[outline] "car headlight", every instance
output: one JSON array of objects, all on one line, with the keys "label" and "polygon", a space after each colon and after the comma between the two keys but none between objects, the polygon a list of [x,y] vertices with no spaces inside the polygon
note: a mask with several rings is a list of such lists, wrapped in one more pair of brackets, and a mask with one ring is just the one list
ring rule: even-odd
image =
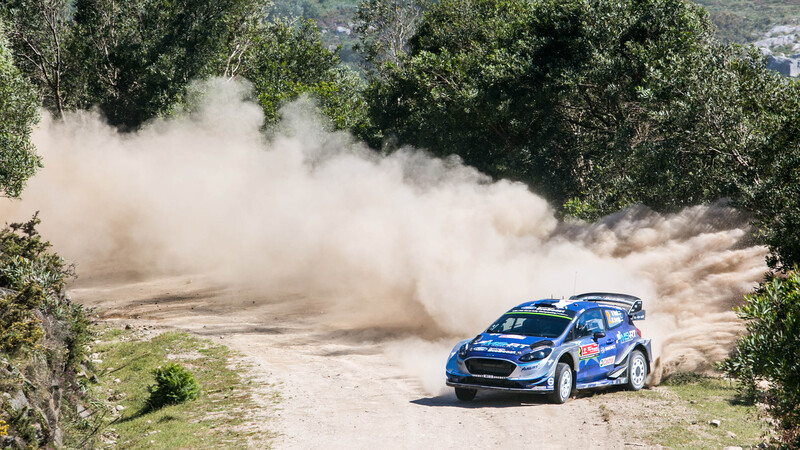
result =
[{"label": "car headlight", "polygon": [[463,344],[465,345],[462,345],[458,352],[459,357],[462,359],[463,359],[467,356],[468,350],[468,344]]},{"label": "car headlight", "polygon": [[524,362],[534,361],[544,359],[552,353],[552,348],[546,347],[528,353],[523,355],[519,359],[519,361]]}]

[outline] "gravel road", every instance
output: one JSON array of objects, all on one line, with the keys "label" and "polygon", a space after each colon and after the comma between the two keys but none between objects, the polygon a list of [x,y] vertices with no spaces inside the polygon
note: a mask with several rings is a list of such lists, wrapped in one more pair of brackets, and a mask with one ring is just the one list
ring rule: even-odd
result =
[{"label": "gravel road", "polygon": [[[430,358],[430,348],[423,347],[418,359],[410,336],[399,330],[388,333],[367,327],[355,329],[338,328],[317,301],[290,295],[266,300],[255,290],[222,288],[201,277],[170,277],[157,279],[132,281],[83,280],[69,291],[74,301],[97,308],[102,319],[119,323],[187,331],[217,340],[241,352],[251,367],[250,376],[265,387],[264,391],[281,397],[276,407],[270,395],[263,395],[263,407],[274,409],[271,419],[257,425],[278,435],[273,441],[253,441],[253,446],[295,449],[324,448],[493,448],[509,446],[546,449],[589,448],[641,448],[632,429],[665,413],[668,403],[650,396],[632,395],[617,390],[584,395],[563,405],[549,405],[542,396],[481,392],[473,403],[458,402],[451,390],[424,379],[409,369],[409,361],[421,363],[425,373],[443,372],[444,362]],[[403,349],[403,357],[396,357],[397,349]]]}]

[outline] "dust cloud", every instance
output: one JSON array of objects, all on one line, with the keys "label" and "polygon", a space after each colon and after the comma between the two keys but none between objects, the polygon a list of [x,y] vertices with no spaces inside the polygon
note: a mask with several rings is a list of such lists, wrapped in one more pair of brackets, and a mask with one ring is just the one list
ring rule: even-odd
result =
[{"label": "dust cloud", "polygon": [[310,103],[301,101],[283,109],[283,122],[268,137],[262,132],[263,117],[246,84],[212,80],[197,87],[206,93],[203,101],[182,117],[156,120],[134,134],[119,134],[93,112],[71,113],[63,123],[45,119],[33,137],[46,165],[30,182],[21,202],[3,201],[0,216],[5,222],[25,220],[38,210],[43,221],[40,231],[68,259],[77,263],[80,276],[113,272],[151,276],[213,272],[227,283],[257,286],[265,298],[287,292],[327,302],[331,327],[405,327],[418,337],[414,348],[430,348],[408,364],[435,366],[439,384],[443,361],[424,363],[424,354],[441,353],[437,339],[473,336],[506,309],[522,301],[546,297],[559,298],[586,291],[616,291],[643,297],[648,317],[639,327],[652,338],[660,359],[659,371],[702,370],[724,356],[742,327],[730,308],[763,277],[765,248],[748,243],[746,221],[724,205],[694,207],[673,215],[658,215],[644,208],[632,208],[594,223],[559,223],[548,203],[521,184],[492,180],[453,159],[436,159],[410,148],[379,157],[345,133],[328,131]]}]

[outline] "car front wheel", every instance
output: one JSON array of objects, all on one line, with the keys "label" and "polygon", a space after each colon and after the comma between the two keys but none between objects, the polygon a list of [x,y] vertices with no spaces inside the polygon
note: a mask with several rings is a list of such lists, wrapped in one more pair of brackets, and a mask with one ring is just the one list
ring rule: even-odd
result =
[{"label": "car front wheel", "polygon": [[549,398],[552,403],[561,404],[565,403],[568,400],[572,393],[573,385],[573,378],[572,371],[569,365],[565,363],[558,363],[555,373],[554,382],[554,390],[549,394]]},{"label": "car front wheel", "polygon": [[476,389],[461,388],[455,387],[455,393],[457,398],[462,401],[472,401],[476,395],[477,391]]},{"label": "car front wheel", "polygon": [[630,356],[628,368],[628,381],[627,386],[630,390],[637,391],[643,388],[644,386],[647,373],[647,364],[644,355],[638,350],[634,350]]}]

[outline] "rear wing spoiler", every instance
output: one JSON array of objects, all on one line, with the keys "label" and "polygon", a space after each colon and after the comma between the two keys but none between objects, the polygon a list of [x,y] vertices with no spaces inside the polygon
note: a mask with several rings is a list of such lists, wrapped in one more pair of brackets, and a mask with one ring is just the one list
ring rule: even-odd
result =
[{"label": "rear wing spoiler", "polygon": [[628,308],[628,314],[632,320],[645,320],[645,312],[642,308],[642,299],[630,295],[614,293],[586,293],[572,296],[569,300],[576,301],[584,301],[609,304],[614,305],[621,305]]}]

